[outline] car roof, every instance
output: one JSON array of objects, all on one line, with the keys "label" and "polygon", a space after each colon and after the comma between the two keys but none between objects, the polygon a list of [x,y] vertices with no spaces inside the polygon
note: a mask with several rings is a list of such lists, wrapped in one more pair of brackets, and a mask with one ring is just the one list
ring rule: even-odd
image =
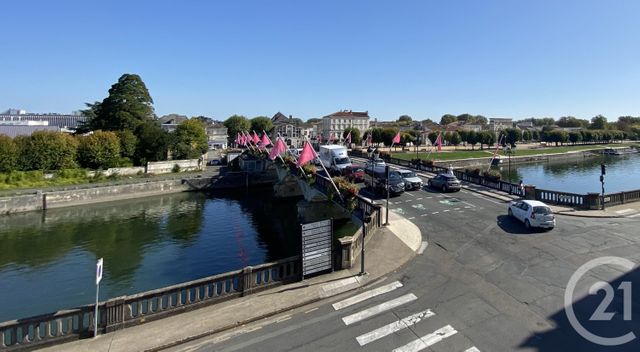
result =
[{"label": "car roof", "polygon": [[522,202],[534,207],[537,206],[542,206],[547,207],[549,206],[540,201],[534,200],[522,200]]}]

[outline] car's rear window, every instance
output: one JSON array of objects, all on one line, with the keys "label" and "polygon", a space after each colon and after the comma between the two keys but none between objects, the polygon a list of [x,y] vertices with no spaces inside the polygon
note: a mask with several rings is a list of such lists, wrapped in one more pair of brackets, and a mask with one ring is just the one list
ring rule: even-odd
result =
[{"label": "car's rear window", "polygon": [[541,206],[537,206],[533,208],[533,212],[536,214],[548,215],[552,213],[551,209],[549,207]]}]

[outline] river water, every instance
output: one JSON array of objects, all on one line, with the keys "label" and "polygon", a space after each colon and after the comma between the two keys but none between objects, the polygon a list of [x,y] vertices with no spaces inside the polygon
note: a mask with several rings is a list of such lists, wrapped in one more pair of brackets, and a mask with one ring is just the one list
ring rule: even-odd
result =
[{"label": "river water", "polygon": [[599,180],[600,172],[600,164],[606,164],[605,192],[610,193],[640,189],[640,154],[616,155],[606,155],[594,157],[548,162],[511,165],[511,174],[509,178],[508,163],[506,157],[499,168],[504,179],[516,183],[521,179],[526,184],[531,184],[542,189],[568,192],[582,194],[592,192],[601,193],[601,184]]},{"label": "river water", "polygon": [[0,322],[93,303],[95,299],[95,262],[99,257],[104,257],[104,273],[100,288],[100,300],[137,293],[284,258],[298,254],[300,246],[300,231],[296,216],[296,200],[272,200],[270,189],[263,192],[247,194],[243,192],[215,196],[201,193],[183,193],[133,200],[18,214],[0,217]]}]

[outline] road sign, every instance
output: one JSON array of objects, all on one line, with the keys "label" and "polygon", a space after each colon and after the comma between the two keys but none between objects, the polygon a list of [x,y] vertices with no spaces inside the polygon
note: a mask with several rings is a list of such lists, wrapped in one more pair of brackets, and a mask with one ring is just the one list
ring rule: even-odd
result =
[{"label": "road sign", "polygon": [[303,276],[326,270],[332,270],[332,248],[333,232],[332,219],[312,223],[302,224],[302,270]]},{"label": "road sign", "polygon": [[96,266],[96,285],[99,284],[102,278],[103,266],[103,258],[101,258],[97,261]]}]

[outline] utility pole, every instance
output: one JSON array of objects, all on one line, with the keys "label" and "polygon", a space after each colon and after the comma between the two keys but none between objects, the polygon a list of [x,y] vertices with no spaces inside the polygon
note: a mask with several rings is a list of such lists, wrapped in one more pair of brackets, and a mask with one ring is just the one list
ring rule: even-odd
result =
[{"label": "utility pole", "polygon": [[602,210],[605,210],[605,190],[604,186],[605,182],[604,183],[606,171],[606,166],[605,164],[601,164],[601,172],[600,179],[602,190],[601,198]]}]

